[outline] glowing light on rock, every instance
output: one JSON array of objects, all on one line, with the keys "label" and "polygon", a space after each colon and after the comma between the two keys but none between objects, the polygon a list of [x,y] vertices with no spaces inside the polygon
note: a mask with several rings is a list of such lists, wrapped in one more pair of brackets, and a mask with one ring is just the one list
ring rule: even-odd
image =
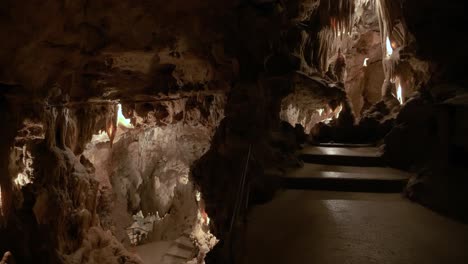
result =
[{"label": "glowing light on rock", "polygon": [[324,119],[322,122],[326,124],[329,124],[332,120],[331,116],[330,118]]},{"label": "glowing light on rock", "polygon": [[16,185],[21,187],[32,182],[31,180],[26,174],[22,173],[18,173],[18,174],[14,181]]},{"label": "glowing light on rock", "polygon": [[397,89],[397,98],[401,105],[402,103],[403,105],[403,93],[401,84],[399,82]]},{"label": "glowing light on rock", "polygon": [[369,58],[365,58],[363,64],[364,67],[367,67],[368,66],[368,62]]},{"label": "glowing light on rock", "polygon": [[403,104],[404,102],[403,93],[403,89],[402,87],[400,78],[397,76],[393,79],[391,79],[391,82],[395,84],[396,88],[396,94],[392,93],[394,97],[398,100],[400,104]]},{"label": "glowing light on rock", "polygon": [[386,47],[387,57],[389,57],[393,54],[393,50],[391,42],[389,38],[387,36],[386,43]]},{"label": "glowing light on rock", "polygon": [[121,104],[118,104],[117,107],[117,124],[127,128],[134,128],[132,124],[131,125],[131,120],[130,118],[126,119],[124,115],[123,116]]},{"label": "glowing light on rock", "polygon": [[[93,134],[91,142],[93,143],[106,142],[110,140],[109,136],[108,135],[105,131],[100,130],[98,133],[99,134]],[[111,127],[110,129],[112,129]]]},{"label": "glowing light on rock", "polygon": [[201,199],[201,193],[198,191],[197,190],[195,196],[197,202],[198,200],[198,203]]},{"label": "glowing light on rock", "polygon": [[335,111],[335,118],[338,119],[343,108],[342,104],[340,104]]},{"label": "glowing light on rock", "polygon": [[335,30],[337,26],[336,27],[337,23],[337,19],[333,17],[331,17],[330,22],[332,29]]},{"label": "glowing light on rock", "polygon": [[33,173],[33,167],[32,169],[33,159],[31,154],[26,148],[26,144],[22,149],[23,153],[22,155],[23,171],[19,172],[14,180],[14,182],[18,187],[22,187],[30,183],[32,183]]},{"label": "glowing light on rock", "polygon": [[344,28],[343,30],[339,30],[337,34],[339,38],[340,37],[343,36],[350,35],[350,32],[346,32],[346,31]]},{"label": "glowing light on rock", "polygon": [[190,182],[189,181],[188,175],[183,175],[185,176],[181,176],[179,179],[179,183],[185,185],[186,185]]},{"label": "glowing light on rock", "polygon": [[210,219],[205,210],[202,210],[201,213],[201,217],[204,223],[204,224],[209,225],[210,221]]},{"label": "glowing light on rock", "polygon": [[324,109],[322,108],[315,110],[318,112],[319,116],[323,116],[322,115],[324,111]]}]

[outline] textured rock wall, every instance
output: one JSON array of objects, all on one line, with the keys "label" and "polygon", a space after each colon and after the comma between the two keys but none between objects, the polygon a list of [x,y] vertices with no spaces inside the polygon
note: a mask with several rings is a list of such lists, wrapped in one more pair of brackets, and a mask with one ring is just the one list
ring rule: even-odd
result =
[{"label": "textured rock wall", "polygon": [[[81,103],[49,101],[53,106],[36,103],[29,108],[23,103],[14,106],[20,109],[19,117],[30,117],[10,131],[10,143],[13,148],[5,147],[6,172],[4,180],[12,187],[2,184],[2,239],[0,245],[2,251],[11,251],[20,263],[27,263],[35,259],[42,263],[139,263],[138,258],[127,252],[121,243],[126,237],[125,230],[131,223],[131,214],[141,210],[146,213],[158,213],[164,217],[164,222],[157,231],[158,239],[174,239],[196,226],[200,208],[195,196],[197,188],[188,178],[190,165],[208,149],[211,136],[223,116],[224,94],[190,94],[182,97],[142,102],[127,102],[124,108],[125,113],[130,116],[135,125],[131,129],[123,127],[118,121],[119,109],[115,103]],[[21,181],[17,181],[22,174],[32,177]],[[27,116],[24,111],[34,109]],[[40,248],[35,245],[43,243]]]},{"label": "textured rock wall", "polygon": [[380,33],[369,28],[367,32],[358,32],[359,36],[352,48],[346,51],[347,65],[347,78],[345,82],[345,87],[356,117],[360,117],[363,112],[382,99],[381,88],[385,78],[382,65],[382,52],[380,38]]},{"label": "textured rock wall", "polygon": [[[467,156],[468,150],[466,142],[466,127],[463,121],[467,117],[466,109],[467,77],[459,71],[466,58],[463,45],[466,41],[466,29],[460,26],[466,24],[466,16],[460,9],[460,3],[452,1],[442,3],[438,1],[423,1],[413,0],[403,2],[402,15],[411,34],[414,38],[416,44],[409,55],[405,54],[414,69],[423,69],[426,75],[416,74],[417,80],[423,83],[419,85],[418,93],[404,105],[396,120],[396,126],[385,139],[385,155],[392,165],[401,168],[414,170],[419,176],[414,177],[407,188],[407,193],[409,197],[441,211],[468,220],[466,206],[458,201],[463,200],[468,186],[466,178],[466,164],[460,160]],[[425,60],[429,64],[425,66],[419,60]]]},{"label": "textured rock wall", "polygon": [[[164,219],[164,225],[155,231],[154,240],[173,240],[194,226],[196,222],[198,206],[195,200],[195,187],[189,179],[190,165],[208,150],[211,138],[223,115],[224,103],[223,94],[209,96],[210,100],[206,101],[204,96],[194,96],[184,99],[154,103],[155,107],[152,111],[147,105],[145,113],[141,108],[141,103],[134,105],[138,112],[134,112],[138,127],[129,129],[120,128],[112,146],[106,136],[102,139],[97,137],[88,145],[84,155],[89,159],[96,169],[97,178],[101,185],[103,198],[103,209],[99,213],[103,225],[107,228],[112,230],[121,241],[127,241],[126,228],[132,224],[133,220],[131,216],[141,210],[144,215],[151,214],[157,214]],[[175,197],[178,189],[183,193],[183,197]],[[166,113],[164,118],[159,118],[162,112]],[[193,186],[184,189],[183,185]],[[190,189],[186,194],[185,189]]]},{"label": "textured rock wall", "polygon": [[[126,251],[120,243],[111,235],[99,228],[99,220],[96,213],[98,197],[98,183],[94,178],[94,167],[78,152],[84,148],[84,143],[101,124],[105,124],[105,120],[111,111],[105,107],[98,106],[86,110],[82,108],[52,107],[36,106],[35,110],[42,110],[39,115],[43,125],[45,134],[43,140],[33,135],[21,133],[25,128],[17,129],[21,132],[16,138],[18,144],[25,144],[33,157],[32,166],[35,173],[31,183],[24,185],[16,182],[12,189],[12,199],[9,213],[6,217],[7,221],[7,228],[2,231],[2,250],[10,250],[20,264],[35,261],[41,263],[100,263],[101,255],[107,255],[107,263],[111,263],[121,260],[131,263],[139,263],[138,259]],[[8,176],[15,177],[21,168],[10,163]],[[83,116],[84,111],[89,115]]]},{"label": "textured rock wall", "polygon": [[309,77],[302,74],[297,74],[293,80],[294,84],[293,92],[284,98],[281,103],[281,107],[280,118],[294,126],[299,123],[303,128],[305,133],[310,133],[311,129],[318,123],[323,121],[328,122],[337,117],[342,109],[342,104],[347,103],[346,92],[342,89],[329,82],[324,79],[317,77]]},{"label": "textured rock wall", "polygon": [[297,71],[301,70],[309,74],[316,71],[313,57],[319,46],[313,44],[317,37],[317,29],[330,24],[326,13],[330,9],[346,19],[343,14],[347,14],[349,1],[333,1],[333,5],[328,9],[325,1],[320,12],[324,17],[320,20],[317,12],[321,2],[312,0],[310,1],[288,1],[284,2],[266,1],[245,2],[232,13],[233,21],[239,21],[229,25],[229,35],[232,39],[226,45],[225,50],[229,50],[239,63],[239,73],[238,80],[229,92],[225,112],[226,117],[221,123],[215,134],[210,150],[193,166],[192,176],[199,185],[206,201],[206,210],[213,220],[212,229],[214,233],[221,241],[207,259],[208,263],[242,262],[242,225],[246,212],[244,208],[230,229],[238,195],[246,197],[238,191],[247,160],[249,165],[246,175],[246,185],[250,192],[249,203],[264,201],[270,198],[274,192],[277,176],[284,172],[284,167],[301,165],[293,153],[301,142],[291,126],[282,126],[279,117],[282,99],[294,90]]},{"label": "textured rock wall", "polygon": [[237,5],[237,1],[206,1],[202,2],[190,1],[174,1],[170,3],[163,1],[70,1],[66,2],[55,0],[34,3],[8,0],[1,3],[2,14],[0,28],[7,35],[14,36],[3,42],[0,63],[10,67],[2,67],[0,78],[2,83],[17,84],[16,92],[24,91],[40,96],[46,95],[52,86],[59,86],[63,93],[73,98],[82,99],[92,96],[113,95],[121,98],[123,92],[140,93],[154,93],[176,90],[182,86],[198,88],[217,83],[225,83],[232,73],[233,63],[224,53],[221,45],[226,36],[221,35],[227,11]]},{"label": "textured rock wall", "polygon": [[[219,109],[212,112],[208,106],[219,98],[210,91],[227,91],[238,69],[236,61],[227,56],[223,48],[226,14],[237,2],[203,1],[152,2],[144,1],[57,1],[27,2],[6,0],[0,3],[0,32],[12,36],[1,43],[0,64],[0,96],[2,103],[1,122],[10,124],[9,128],[2,131],[0,188],[2,193],[1,239],[0,251],[11,250],[20,263],[30,263],[33,259],[40,263],[93,263],[130,263],[135,261],[112,236],[100,229],[98,218],[106,209],[95,201],[105,201],[108,197],[96,195],[97,185],[109,186],[100,167],[96,168],[81,154],[88,142],[102,129],[114,140],[116,136],[116,107],[106,108],[110,100],[120,99],[123,103],[124,115],[132,115],[135,122],[146,123],[150,126],[171,126],[182,121],[202,136],[185,139],[207,141],[212,127],[206,131],[193,126],[198,120],[213,118],[208,123],[221,118]],[[34,122],[44,124],[46,132],[45,141],[31,147],[34,160],[35,180],[21,189],[14,185],[16,171],[9,171],[10,150],[15,144],[14,139],[25,118],[32,118]],[[181,97],[186,99],[187,110],[177,111],[183,104],[167,106]],[[191,91],[207,92],[200,104],[196,96],[182,94]],[[195,155],[185,158],[183,162],[195,159]],[[200,149],[190,151],[200,154]],[[51,220],[53,215],[57,222]]]},{"label": "textured rock wall", "polygon": [[[193,161],[201,155],[221,116],[220,98],[227,95],[223,118],[215,132],[208,151],[191,167],[189,179],[201,190],[214,233],[223,240],[207,260],[218,264],[229,258],[225,251],[232,241],[236,252],[242,255],[239,237],[229,240],[229,228],[241,175],[251,146],[247,183],[250,191],[249,202],[260,202],[270,198],[275,189],[275,178],[288,166],[301,165],[293,154],[303,136],[279,119],[283,98],[304,88],[297,80],[297,75],[321,75],[336,47],[333,40],[354,24],[351,17],[356,1],[289,0],[285,1],[110,1],[64,1],[52,0],[31,2],[6,0],[0,3],[0,30],[7,38],[0,43],[0,120],[5,126],[0,135],[1,236],[0,251],[12,250],[21,263],[37,262],[44,263],[65,262],[106,263],[138,262],[103,227],[115,225],[124,226],[130,213],[137,209],[171,211],[170,191],[174,185],[173,207],[192,196],[194,190],[174,183]],[[466,80],[463,73],[466,54],[464,50],[466,17],[454,0],[442,4],[438,1],[407,0],[401,6],[399,1],[379,0],[381,27],[398,44],[395,53],[400,63],[390,64],[385,74],[397,73],[408,86],[429,90],[417,104],[408,102],[408,113],[415,113],[422,109],[434,109],[436,104],[465,92]],[[441,151],[434,149],[423,153],[412,147],[414,157],[443,153],[447,164],[458,163],[457,157],[466,154],[462,126],[456,125],[453,136],[445,130],[452,121],[430,115],[418,120],[402,111],[392,137],[388,137],[388,153],[398,155],[406,151],[398,147],[399,142],[408,142],[408,146],[422,138],[433,139],[435,122],[446,140]],[[44,126],[45,139],[27,143],[32,155],[35,175],[33,183],[19,188],[13,183],[22,166],[10,166],[11,148],[26,119]],[[354,49],[365,41],[369,51],[349,58],[349,79],[364,77],[369,102],[374,102],[378,71],[372,59],[376,55],[374,32],[357,39]],[[390,130],[399,105],[392,97],[369,108],[354,135],[360,136],[362,131],[379,131],[377,139]],[[354,125],[352,110],[367,108],[360,98],[365,93],[357,82],[348,90],[352,104],[343,104],[344,111],[333,125],[340,129]],[[107,100],[120,100],[124,116],[140,126],[132,133],[119,134],[116,126],[117,108]],[[87,144],[101,130],[111,137],[114,147],[96,144],[95,151],[88,159],[81,155]],[[105,206],[111,189],[119,195],[119,207]],[[113,210],[122,210],[121,223],[114,223],[104,216],[112,215]],[[398,19],[414,38],[399,38]],[[363,76],[359,69],[364,53],[371,58]],[[449,116],[461,121],[465,114],[456,107]],[[110,154],[125,162],[112,166]],[[423,121],[425,131],[412,132]],[[290,106],[297,97],[290,96],[285,105]],[[180,219],[193,212],[174,214]],[[167,160],[166,164],[156,165],[154,160]],[[429,68],[421,59],[432,61]],[[149,140],[162,134],[160,141]],[[311,120],[305,120],[303,126],[307,128]]]}]

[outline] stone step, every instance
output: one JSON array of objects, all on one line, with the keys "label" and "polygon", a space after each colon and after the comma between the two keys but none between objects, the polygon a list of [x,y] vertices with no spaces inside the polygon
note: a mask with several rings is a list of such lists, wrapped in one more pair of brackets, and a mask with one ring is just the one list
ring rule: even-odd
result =
[{"label": "stone step", "polygon": [[165,253],[164,258],[170,257],[171,258],[175,258],[185,260],[189,260],[194,258],[195,257],[194,252],[189,251],[177,248],[171,248]]},{"label": "stone step", "polygon": [[177,238],[174,242],[175,245],[181,249],[191,251],[196,251],[196,248],[193,242],[190,238],[185,236],[180,236],[182,237]]},{"label": "stone step", "polygon": [[401,192],[404,188],[411,174],[391,168],[379,167],[366,167],[346,166],[315,164],[305,164],[303,168],[289,171],[282,179],[282,187],[290,189],[299,189],[320,190],[339,191],[362,192]]},{"label": "stone step", "polygon": [[156,263],[158,264],[162,263],[167,264],[185,264],[190,260],[188,259],[174,255],[167,254],[158,262],[153,262],[156,264]]},{"label": "stone step", "polygon": [[349,143],[345,143],[327,142],[319,142],[311,144],[314,146],[325,147],[340,147],[351,148],[370,147],[374,147],[376,146],[375,143],[365,143],[359,144]]},{"label": "stone step", "polygon": [[163,258],[165,257],[165,253],[168,251],[171,246],[173,242],[167,241],[156,241],[158,242],[153,242],[141,245],[138,246],[134,248],[137,255],[142,259],[143,263],[147,264],[166,263],[168,264],[171,263],[170,261],[166,262],[162,262]]},{"label": "stone step", "polygon": [[189,260],[193,259],[196,255],[196,250],[197,250],[193,243],[187,234],[183,234],[183,235],[175,240],[165,254],[163,258],[164,261],[172,261],[169,263],[180,263],[178,262],[184,263]]},{"label": "stone step", "polygon": [[311,163],[335,165],[356,166],[374,166],[372,167],[384,166],[385,164],[381,157],[381,153],[379,149],[375,147],[355,147],[351,148],[345,147],[330,147],[310,146],[306,146],[301,152],[300,156],[303,161],[307,163]]}]

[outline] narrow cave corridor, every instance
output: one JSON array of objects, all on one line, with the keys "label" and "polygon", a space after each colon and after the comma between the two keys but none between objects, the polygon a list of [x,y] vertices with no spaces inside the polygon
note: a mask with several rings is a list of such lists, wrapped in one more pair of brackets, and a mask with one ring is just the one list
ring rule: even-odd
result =
[{"label": "narrow cave corridor", "polygon": [[147,264],[348,263],[352,264],[373,263],[468,263],[468,164],[468,79],[465,71],[468,16],[464,4],[454,0],[180,0],[167,1],[125,0],[46,0],[42,1],[2,0],[0,4],[0,95],[0,248],[0,264],[125,264]]}]

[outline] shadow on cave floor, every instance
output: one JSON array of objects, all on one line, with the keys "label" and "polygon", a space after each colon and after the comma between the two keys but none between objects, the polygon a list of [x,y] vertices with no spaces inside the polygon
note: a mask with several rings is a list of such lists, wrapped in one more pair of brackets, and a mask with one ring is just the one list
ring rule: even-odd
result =
[{"label": "shadow on cave floor", "polygon": [[[403,198],[401,192],[409,176],[397,170],[375,165],[374,160],[367,164],[360,159],[366,157],[381,158],[368,149],[354,150],[347,149],[322,149],[322,153],[318,153],[319,149],[303,151],[303,157],[314,155],[313,163],[306,163],[304,168],[288,173],[288,179],[283,179],[283,190],[269,203],[255,207],[249,215],[246,238],[246,263],[468,263],[468,226],[437,214],[424,207]],[[361,162],[360,166],[349,166],[353,160]],[[319,157],[323,154],[335,157],[325,159]]]}]

